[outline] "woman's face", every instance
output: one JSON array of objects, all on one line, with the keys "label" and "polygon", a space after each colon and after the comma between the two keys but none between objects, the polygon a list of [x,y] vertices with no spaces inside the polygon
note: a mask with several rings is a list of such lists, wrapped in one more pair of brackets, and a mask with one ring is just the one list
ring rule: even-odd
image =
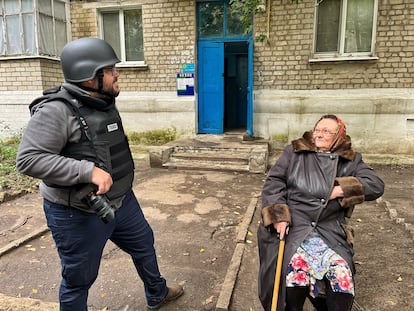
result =
[{"label": "woman's face", "polygon": [[313,132],[313,137],[314,143],[318,150],[325,151],[329,151],[335,138],[338,128],[338,122],[332,119],[327,118],[319,121],[316,125]]}]

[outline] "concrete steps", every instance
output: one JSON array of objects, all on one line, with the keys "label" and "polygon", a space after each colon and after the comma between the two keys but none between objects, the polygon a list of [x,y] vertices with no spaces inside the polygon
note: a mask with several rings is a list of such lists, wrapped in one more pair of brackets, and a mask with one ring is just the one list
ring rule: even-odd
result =
[{"label": "concrete steps", "polygon": [[190,138],[178,140],[157,148],[150,150],[150,163],[151,167],[161,167],[173,169],[200,170],[235,171],[241,172],[260,173],[266,172],[268,159],[268,143],[265,141],[250,139],[246,141],[243,135],[226,134],[222,135],[198,135],[194,138]]}]

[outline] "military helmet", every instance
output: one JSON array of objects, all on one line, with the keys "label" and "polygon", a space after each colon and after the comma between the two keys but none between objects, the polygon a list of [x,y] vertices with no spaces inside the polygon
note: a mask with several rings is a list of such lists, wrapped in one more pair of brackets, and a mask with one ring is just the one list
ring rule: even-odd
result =
[{"label": "military helmet", "polygon": [[90,80],[94,78],[99,70],[105,67],[113,65],[120,62],[113,48],[104,40],[96,38],[81,38],[68,43],[64,47],[61,54],[61,64],[65,80],[71,83],[76,83]]}]

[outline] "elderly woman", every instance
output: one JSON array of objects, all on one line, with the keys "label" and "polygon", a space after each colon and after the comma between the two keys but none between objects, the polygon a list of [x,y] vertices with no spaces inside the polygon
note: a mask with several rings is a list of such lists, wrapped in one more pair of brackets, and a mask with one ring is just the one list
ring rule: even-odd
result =
[{"label": "elderly woman", "polygon": [[354,296],[354,274],[352,233],[345,222],[352,212],[354,205],[367,201],[374,200],[382,195],[384,190],[384,183],[363,161],[360,153],[353,151],[350,138],[346,133],[346,128],[341,119],[334,115],[324,115],[317,122],[313,131],[305,132],[302,138],[292,141],[268,173],[262,192],[262,222],[258,230],[258,237],[260,264],[259,277],[259,296],[265,311],[271,310],[276,265],[280,240],[285,239],[285,247],[279,291],[277,311],[302,310],[307,296],[317,310],[342,311],[351,310]]}]

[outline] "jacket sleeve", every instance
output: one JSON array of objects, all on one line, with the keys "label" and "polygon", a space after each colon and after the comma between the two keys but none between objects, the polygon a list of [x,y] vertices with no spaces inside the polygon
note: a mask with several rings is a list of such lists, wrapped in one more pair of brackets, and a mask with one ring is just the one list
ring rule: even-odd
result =
[{"label": "jacket sleeve", "polygon": [[341,205],[346,208],[363,202],[364,201],[371,201],[380,197],[384,192],[384,183],[380,177],[375,172],[375,171],[364,162],[360,153],[357,153],[354,162],[355,167],[353,176],[336,177],[336,184],[340,185],[344,193],[344,197],[340,201]]},{"label": "jacket sleeve", "polygon": [[271,168],[268,173],[266,178],[264,184],[262,191],[262,207],[269,206],[275,204],[286,204],[287,200],[287,174],[289,166],[290,159],[293,155],[293,150],[291,145],[287,146],[283,152],[276,162]]},{"label": "jacket sleeve", "polygon": [[60,155],[60,153],[68,141],[79,141],[81,133],[77,119],[72,114],[65,104],[58,101],[53,101],[41,104],[36,107],[29,121],[20,144],[16,160],[16,166],[18,171],[22,173],[42,180],[51,183],[63,186],[68,186],[80,183],[86,183],[90,182],[94,163],[84,160],[80,161]]}]

